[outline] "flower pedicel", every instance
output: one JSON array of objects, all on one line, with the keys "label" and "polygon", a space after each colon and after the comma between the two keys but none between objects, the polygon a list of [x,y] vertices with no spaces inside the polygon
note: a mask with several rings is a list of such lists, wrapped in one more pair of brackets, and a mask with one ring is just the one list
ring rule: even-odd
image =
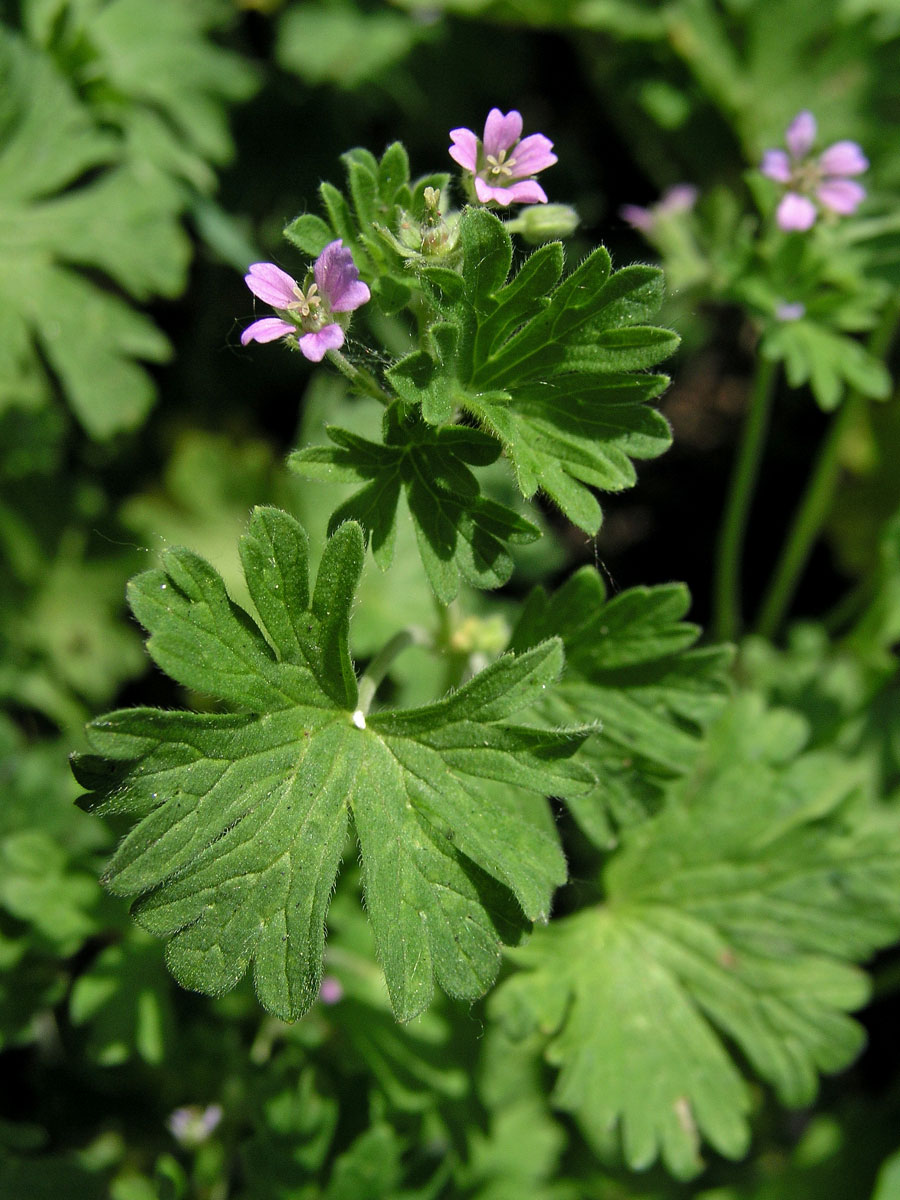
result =
[{"label": "flower pedicel", "polygon": [[245,280],[252,293],[283,315],[259,319],[245,329],[241,337],[242,346],[254,341],[265,343],[282,338],[294,339],[306,358],[314,362],[320,362],[327,351],[340,349],[344,341],[344,327],[331,319],[333,314],[347,313],[358,308],[370,299],[369,288],[360,278],[350,252],[339,239],[328,244],[316,260],[313,269],[313,278],[304,291],[292,277],[272,263],[254,263],[249,268]]}]

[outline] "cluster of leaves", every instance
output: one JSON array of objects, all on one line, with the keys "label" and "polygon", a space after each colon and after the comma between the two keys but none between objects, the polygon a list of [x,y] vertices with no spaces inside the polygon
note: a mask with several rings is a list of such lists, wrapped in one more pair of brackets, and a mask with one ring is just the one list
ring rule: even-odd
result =
[{"label": "cluster of leaves", "polygon": [[372,287],[387,313],[413,302],[423,322],[422,344],[385,372],[390,396],[380,445],[339,427],[327,431],[334,446],[302,448],[289,462],[305,478],[362,482],[366,485],[336,509],[330,527],[352,518],[365,528],[380,567],[391,565],[399,497],[405,495],[430,583],[443,604],[455,597],[461,579],[483,588],[505,583],[513,568],[508,547],[537,537],[533,525],[485,496],[470,467],[488,465],[503,452],[511,462],[521,494],[528,499],[540,491],[585,532],[596,533],[602,514],[592,488],[618,492],[636,482],[633,460],[659,456],[671,442],[668,423],[649,403],[667,387],[667,377],[645,372],[675,349],[677,335],[646,323],[662,302],[664,286],[658,269],[636,265],[613,272],[608,253],[600,247],[565,277],[562,244],[552,242],[531,253],[511,276],[514,245],[501,220],[482,208],[469,208],[442,229],[446,242],[432,255],[405,247],[379,220],[390,219],[395,229],[418,222],[425,238],[430,228],[423,200],[425,187],[446,186],[446,178],[430,177],[410,188],[405,154],[392,145],[379,163],[364,150],[345,155],[352,206],[331,184],[321,192],[330,224],[306,214],[287,227],[286,237],[312,254],[337,235],[353,248],[363,273],[376,267]]},{"label": "cluster of leaves", "polygon": [[[400,357],[378,378],[362,370],[367,399],[320,375],[307,393],[292,477],[277,473],[274,446],[217,417],[213,435],[184,413],[160,480],[116,482],[75,461],[55,387],[98,439],[142,421],[151,393],[136,361],[164,354],[162,337],[134,305],[178,290],[187,258],[181,215],[215,188],[212,167],[228,158],[223,104],[248,92],[255,72],[207,37],[231,5],[161,0],[150,23],[139,0],[22,0],[22,34],[1,33],[9,86],[0,102],[0,176],[11,233],[0,385],[0,547],[0,692],[12,715],[0,719],[0,1044],[12,1081],[0,1120],[0,1200],[61,1194],[76,1200],[429,1200],[795,1200],[896,1197],[898,1092],[829,1085],[812,1113],[817,1082],[858,1055],[869,982],[859,967],[900,935],[897,684],[900,560],[889,406],[853,431],[875,466],[834,523],[844,559],[869,578],[829,638],[820,624],[795,627],[784,651],[758,638],[731,650],[700,644],[683,585],[608,590],[592,567],[517,602],[524,585],[572,563],[527,499],[541,493],[588,534],[601,523],[595,491],[620,491],[670,440],[666,421],[650,407],[666,380],[649,372],[676,340],[648,324],[664,295],[659,272],[643,265],[613,272],[602,249],[568,270],[558,244],[520,256],[500,221],[482,210],[436,216],[426,186],[449,196],[446,174],[411,182],[405,151],[347,154],[348,195],[323,185],[324,216],[298,218],[288,236],[307,255],[342,236],[375,296],[353,323]],[[732,137],[753,160],[822,79],[844,133],[875,147],[861,123],[879,47],[892,50],[890,5],[867,0],[822,9],[715,4],[464,0],[429,5],[429,21],[346,4],[288,3],[276,13],[275,57],[310,84],[348,87],[361,110],[415,46],[452,35],[438,8],[580,29],[615,37],[622,51],[593,66],[597,95],[652,172],[671,169],[678,120],[695,132],[693,158],[728,157]],[[895,272],[895,232],[886,217],[859,235],[757,245],[738,211],[713,196],[694,230],[723,296],[756,316],[765,349],[831,408],[846,387],[877,397],[886,377],[850,335],[871,328]],[[137,631],[121,619],[122,580],[149,551],[166,549],[130,589],[134,613],[150,634],[155,708],[123,709],[94,721],[75,769],[92,792],[79,813],[63,756],[76,734],[43,736],[47,723],[70,731],[142,669]],[[410,621],[418,644],[387,666],[380,647]],[[277,508],[257,508],[237,556],[234,536],[261,500],[301,513],[312,538]],[[891,997],[895,950],[875,961],[878,994]],[[803,321],[777,325],[775,307],[789,297],[807,305]],[[135,923],[95,883],[103,875],[115,895],[134,897]],[[470,589],[494,588],[515,582],[489,609]],[[384,361],[349,338],[353,364]],[[205,1104],[224,1109],[215,1130],[202,1129]],[[170,1118],[192,1104],[194,1135]],[[311,446],[327,414],[329,446]],[[834,48],[821,52],[824,12]]]},{"label": "cluster of leaves", "polygon": [[159,3],[149,37],[144,5],[128,0],[106,5],[96,0],[51,4],[30,0],[23,4],[23,32],[0,25],[0,68],[4,81],[0,113],[0,195],[4,211],[0,343],[0,406],[17,408],[47,405],[58,388],[89,435],[100,440],[142,423],[155,396],[154,384],[140,363],[166,360],[170,348],[162,332],[119,293],[143,303],[153,296],[175,297],[183,289],[191,250],[181,218],[193,195],[214,187],[209,162],[222,162],[230,152],[223,102],[247,96],[254,86],[254,75],[245,62],[213,47],[204,37],[210,14],[169,0]]}]

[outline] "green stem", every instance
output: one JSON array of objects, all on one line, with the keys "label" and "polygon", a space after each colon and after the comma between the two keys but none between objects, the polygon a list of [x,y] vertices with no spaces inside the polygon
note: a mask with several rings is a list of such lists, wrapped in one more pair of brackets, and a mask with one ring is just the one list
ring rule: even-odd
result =
[{"label": "green stem", "polygon": [[[798,506],[762,604],[756,628],[759,633],[771,639],[782,624],[815,544],[831,509],[834,493],[840,474],[840,453],[847,433],[853,426],[866,403],[866,398],[856,389],[851,389],[834,418],[821,445],[805,491]],[[878,325],[872,332],[868,341],[868,351],[881,360],[889,349],[900,313],[900,304],[896,301],[887,306]]]},{"label": "green stem", "polygon": [[398,655],[411,645],[430,646],[432,641],[428,634],[420,628],[411,626],[399,632],[391,638],[372,660],[359,680],[357,708],[353,720],[359,725],[359,718],[363,719],[360,727],[364,727],[364,718],[368,713],[378,687]]},{"label": "green stem", "polygon": [[716,568],[714,584],[713,633],[718,640],[733,640],[740,631],[742,618],[740,600],[742,555],[751,502],[761,463],[777,375],[777,364],[761,358],[758,363],[735,465],[732,474],[717,545]]},{"label": "green stem", "polygon": [[376,379],[367,371],[358,368],[351,364],[339,350],[329,350],[325,352],[327,358],[349,380],[362,392],[374,398],[387,407],[393,402],[393,398],[381,388]]}]

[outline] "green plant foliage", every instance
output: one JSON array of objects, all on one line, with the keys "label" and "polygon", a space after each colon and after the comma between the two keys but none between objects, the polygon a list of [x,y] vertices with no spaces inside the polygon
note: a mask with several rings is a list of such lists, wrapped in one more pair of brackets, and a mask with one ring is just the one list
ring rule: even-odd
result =
[{"label": "green plant foliage", "polygon": [[[173,295],[182,287],[188,247],[176,220],[177,202],[170,184],[162,178],[147,188],[128,166],[114,167],[115,141],[95,127],[50,62],[0,28],[0,59],[6,83],[0,103],[0,194],[6,212],[3,231],[4,267],[0,298],[0,398],[8,405],[47,403],[52,386],[41,362],[45,358],[82,424],[92,436],[103,437],[141,423],[153,399],[153,385],[136,360],[160,361],[168,356],[168,343],[155,326],[109,290],[102,290],[75,268],[85,265],[101,269],[130,294],[141,299],[156,291]],[[93,181],[73,187],[87,172],[106,167]],[[35,143],[42,145],[41,156],[32,154]]]},{"label": "green plant foliage", "polygon": [[676,584],[629,589],[609,600],[600,574],[585,566],[550,596],[539,587],[528,599],[512,635],[510,647],[516,654],[551,637],[561,637],[567,654],[563,680],[536,707],[541,720],[551,724],[598,720],[601,728],[587,743],[582,756],[594,768],[598,782],[594,792],[570,800],[571,811],[587,834],[602,848],[615,844],[615,828],[641,820],[661,805],[665,783],[693,769],[700,747],[699,734],[721,711],[727,699],[727,669],[733,655],[729,647],[694,647],[700,628],[684,621],[691,600],[684,586]]},{"label": "green plant foliage", "polygon": [[206,193],[215,189],[215,175],[209,164],[228,162],[233,150],[224,105],[249,98],[257,87],[257,73],[248,59],[211,42],[207,31],[228,21],[233,11],[221,0],[186,5],[177,0],[155,0],[152,21],[142,0],[23,0],[23,24],[30,40],[51,55],[100,126],[119,130],[123,137],[121,154],[141,165],[145,184],[150,165]]},{"label": "green plant foliage", "polygon": [[501,586],[511,577],[514,563],[507,546],[535,541],[541,532],[510,509],[483,496],[469,465],[484,466],[496,460],[501,449],[493,438],[465,426],[431,427],[414,415],[406,415],[397,403],[385,412],[382,445],[336,427],[327,430],[336,447],[309,447],[290,455],[289,465],[303,477],[328,481],[367,481],[366,486],[338,507],[328,524],[331,532],[345,520],[357,520],[369,534],[375,560],[384,571],[392,562],[396,533],[397,505],[403,492],[413,523],[423,564],[434,592],[441,602],[447,605],[458,593],[460,577],[474,586],[489,588]]},{"label": "green plant foliage", "polygon": [[63,999],[69,979],[65,959],[77,952],[103,928],[101,898],[94,885],[94,854],[108,848],[109,838],[98,821],[79,821],[72,803],[74,795],[64,747],[50,740],[31,745],[6,717],[0,718],[0,783],[4,797],[0,821],[0,1047],[35,1042],[54,1007]]},{"label": "green plant foliage", "polygon": [[136,1056],[154,1067],[163,1062],[172,1036],[173,1015],[169,993],[171,982],[160,961],[157,945],[153,939],[134,931],[127,940],[104,949],[85,972],[79,975],[73,987],[69,1003],[70,1015],[74,1025],[88,1027],[87,1057],[102,1066],[118,1066]]},{"label": "green plant foliage", "polygon": [[[124,622],[124,589],[125,580],[140,560],[131,548],[96,535],[98,495],[88,486],[62,487],[42,476],[34,476],[20,486],[0,492],[0,541],[8,567],[0,581],[0,695],[8,701],[42,712],[59,725],[73,729],[81,725],[89,708],[109,701],[123,682],[141,673],[145,664],[137,633]],[[72,604],[74,594],[81,594],[82,604]],[[53,518],[58,512],[66,515],[54,525]]]},{"label": "green plant foliage", "polygon": [[320,3],[291,4],[285,11],[279,24],[276,57],[281,66],[295,73],[310,85],[333,84],[346,89],[355,89],[377,78],[407,57],[417,44],[433,38],[437,32],[435,25],[413,20],[401,13],[386,11],[365,12],[352,3],[330,4]]},{"label": "green plant foliage", "polygon": [[323,182],[319,191],[326,220],[311,214],[301,214],[284,229],[286,239],[310,256],[317,256],[330,241],[338,237],[352,251],[354,262],[368,281],[381,309],[387,313],[396,313],[412,299],[407,262],[420,257],[417,245],[408,247],[394,238],[393,229],[416,231],[421,240],[420,224],[426,217],[424,194],[426,188],[446,189],[449,177],[446,173],[433,174],[411,183],[408,155],[401,143],[392,143],[379,161],[368,150],[358,148],[341,155],[347,176],[349,199],[329,182]]},{"label": "green plant foliage", "polygon": [[493,794],[486,804],[479,781],[504,778],[537,793],[567,794],[591,786],[591,772],[569,759],[587,731],[516,727],[505,720],[557,677],[563,664],[559,643],[548,642],[521,656],[505,656],[447,699],[425,708],[362,716],[347,646],[350,607],[363,560],[362,533],[352,522],[341,527],[327,545],[311,601],[308,594],[305,535],[295,521],[277,510],[259,509],[241,548],[250,596],[277,654],[255,624],[229,600],[221,580],[203,560],[185,550],[166,553],[163,571],[147,571],[130,586],[132,608],[151,634],[148,647],[160,666],[185,686],[215,697],[233,711],[207,715],[140,709],[112,713],[89,726],[91,747],[106,758],[76,757],[77,777],[95,791],[84,803],[99,812],[127,811],[142,819],[114,856],[104,878],[117,894],[146,894],[135,913],[147,930],[171,938],[166,957],[176,978],[190,988],[220,994],[235,984],[253,960],[256,991],[267,1009],[293,1020],[314,1002],[321,974],[325,912],[352,814],[363,857],[366,904],[396,1014],[407,1020],[429,1003],[434,979],[451,994],[475,998],[485,990],[498,968],[498,941],[518,941],[527,920],[546,917],[553,890],[565,877],[558,843]]},{"label": "green plant foliage", "polygon": [[642,323],[658,308],[663,292],[662,277],[655,268],[636,266],[611,273],[609,255],[600,247],[558,284],[563,267],[562,247],[554,242],[534,252],[511,280],[512,241],[498,218],[483,209],[469,208],[461,216],[459,238],[462,249],[462,278],[437,268],[423,270],[442,318],[431,330],[432,350],[417,350],[388,371],[388,380],[407,403],[421,402],[424,420],[436,424],[448,420],[457,404],[501,442],[514,467],[520,489],[527,498],[540,489],[586,532],[595,533],[601,521],[600,507],[587,486],[620,491],[636,481],[632,458],[653,458],[669,446],[670,432],[665,418],[646,404],[663,390],[669,380],[659,375],[636,374],[671,354],[678,342],[677,335]]},{"label": "green plant foliage", "polygon": [[767,333],[763,349],[765,356],[776,361],[784,361],[787,381],[794,388],[807,383],[821,407],[827,411],[833,410],[840,402],[848,385],[866,396],[886,400],[892,387],[890,377],[883,363],[874,358],[856,341],[811,321],[801,320],[783,324]]},{"label": "green plant foliage", "polygon": [[815,1094],[817,1073],[840,1070],[859,1052],[863,1030],[845,1014],[867,999],[867,979],[850,965],[897,937],[900,903],[896,874],[897,832],[892,822],[847,808],[859,779],[856,767],[827,752],[795,756],[805,734],[802,721],[776,710],[767,714],[750,693],[736,702],[692,776],[673,786],[663,812],[625,834],[622,848],[605,871],[606,904],[558,921],[513,956],[523,971],[501,986],[492,1001],[493,1012],[515,1036],[539,1029],[552,1036],[546,1055],[560,1070],[553,1101],[576,1115],[586,1135],[605,1154],[619,1141],[625,1162],[634,1170],[648,1166],[659,1154],[676,1175],[688,1177],[701,1168],[701,1139],[729,1158],[746,1153],[748,1091],[721,1038],[727,1038],[787,1105],[807,1105]]}]

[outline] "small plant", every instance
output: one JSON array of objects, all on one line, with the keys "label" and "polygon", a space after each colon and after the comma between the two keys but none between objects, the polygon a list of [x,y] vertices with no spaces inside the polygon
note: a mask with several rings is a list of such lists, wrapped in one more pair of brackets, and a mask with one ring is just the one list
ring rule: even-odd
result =
[{"label": "small plant", "polygon": [[[283,509],[257,506],[240,546],[245,603],[233,600],[216,570],[189,549],[172,549],[130,584],[129,599],[157,665],[204,704],[203,712],[124,708],[90,722],[91,751],[73,759],[87,811],[136,819],[103,874],[110,891],[132,897],[139,926],[167,939],[167,965],[183,986],[220,997],[251,971],[258,1001],[281,1021],[296,1022],[320,1001],[339,1005],[348,981],[325,939],[335,881],[359,860],[358,888],[396,1019],[408,1023],[433,1003],[435,987],[470,1004],[492,988],[505,956],[510,967],[486,1012],[505,1038],[541,1049],[559,1074],[551,1097],[602,1154],[616,1129],[625,1163],[640,1170],[659,1157],[678,1178],[700,1170],[704,1142],[731,1159],[748,1150],[750,1093],[737,1058],[789,1105],[809,1103],[819,1075],[850,1063],[863,1037],[849,1013],[866,999],[866,980],[854,965],[898,937],[900,898],[893,875],[900,837],[853,766],[827,744],[807,748],[803,721],[785,721],[752,693],[727,702],[728,646],[696,646],[699,630],[684,621],[690,598],[682,586],[635,587],[609,598],[596,570],[580,569],[550,595],[539,587],[519,608],[505,646],[471,633],[490,629],[488,598],[470,615],[461,596],[502,587],[511,578],[518,548],[541,538],[541,504],[592,536],[603,520],[598,494],[634,486],[637,462],[665,452],[670,427],[655,405],[669,381],[653,369],[677,348],[677,335],[651,322],[665,296],[661,270],[643,264],[614,269],[603,246],[573,263],[555,239],[525,253],[510,231],[538,227],[511,208],[548,201],[535,176],[557,160],[542,133],[522,138],[521,114],[491,109],[481,140],[467,128],[450,133],[469,203],[455,209],[451,181],[438,172],[412,180],[404,147],[346,153],[348,192],[322,185],[323,217],[301,215],[284,233],[313,262],[302,283],[271,261],[251,264],[246,285],[276,312],[245,327],[240,343],[274,343],[337,369],[357,403],[381,406],[380,436],[329,424],[328,444],[300,445],[288,464],[301,478],[352,487],[334,509],[313,580],[307,531]],[[702,245],[693,188],[671,190],[655,208],[626,210],[627,220],[662,246],[694,229],[697,288],[755,314],[759,370],[719,541],[715,625],[726,640],[738,633],[741,548],[779,361],[831,408],[838,400],[814,358],[804,374],[800,336],[848,339],[827,324],[861,296],[857,280],[835,270],[829,216],[853,213],[865,193],[852,179],[868,165],[857,145],[843,141],[810,158],[816,122],[804,111],[787,131],[788,152],[768,150],[754,188],[761,216],[727,276]],[[359,671],[351,656],[351,624],[368,552],[383,573],[410,529],[436,606],[429,624],[403,624],[403,596],[396,596],[396,629]],[[547,798],[565,806],[595,855],[596,872],[562,917],[550,917],[568,865]],[[391,675],[412,646],[442,667],[443,688],[414,706],[391,703]],[[761,624],[776,629],[801,565],[798,546],[810,531],[792,534]],[[882,395],[886,385],[875,355],[855,348],[860,367],[838,366],[854,394]],[[384,328],[407,339],[399,355],[376,338]]]}]

